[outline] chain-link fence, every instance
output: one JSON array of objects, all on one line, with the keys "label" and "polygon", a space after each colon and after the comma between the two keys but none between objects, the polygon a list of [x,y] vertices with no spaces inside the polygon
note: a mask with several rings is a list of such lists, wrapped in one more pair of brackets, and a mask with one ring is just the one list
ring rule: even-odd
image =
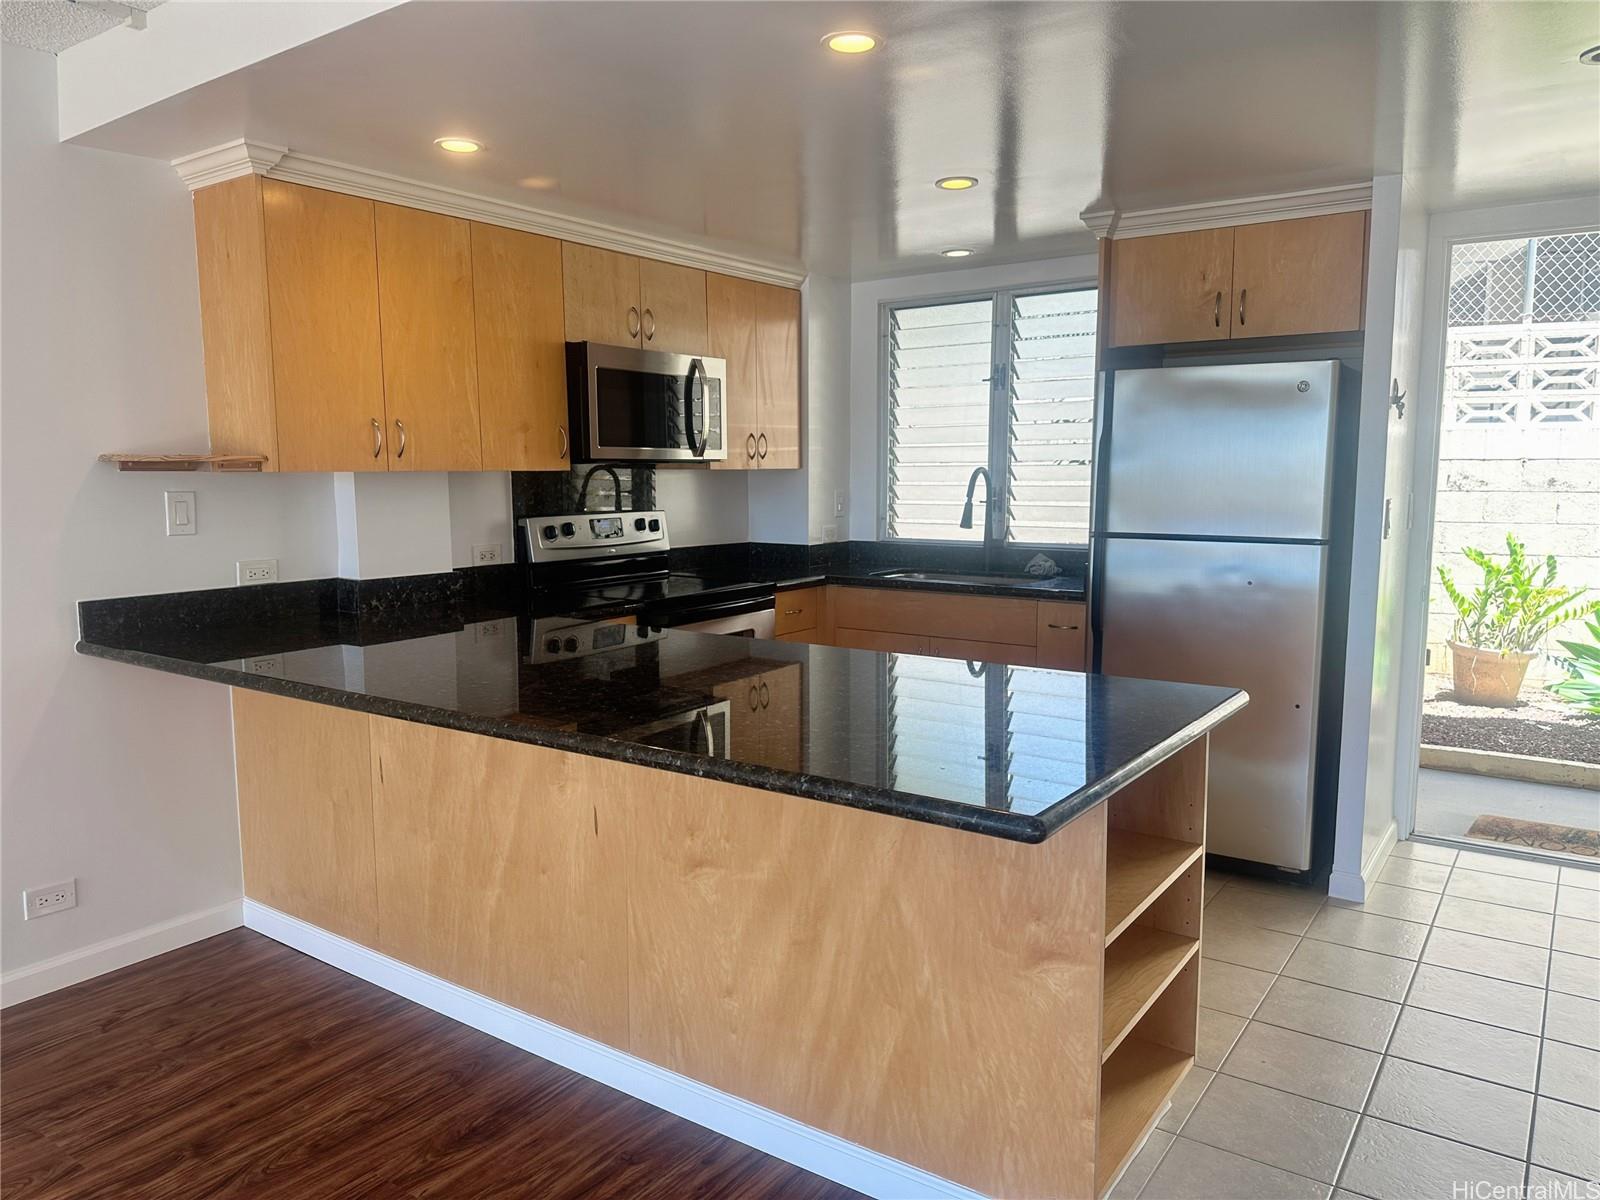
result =
[{"label": "chain-link fence", "polygon": [[1586,321],[1600,319],[1600,231],[1540,238],[1458,244],[1453,250],[1448,320],[1450,327]]}]

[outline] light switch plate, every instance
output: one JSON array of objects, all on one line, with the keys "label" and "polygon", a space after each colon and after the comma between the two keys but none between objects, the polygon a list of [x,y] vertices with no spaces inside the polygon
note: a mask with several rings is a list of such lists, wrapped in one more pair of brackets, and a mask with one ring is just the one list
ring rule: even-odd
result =
[{"label": "light switch plate", "polygon": [[842,517],[846,515],[847,503],[847,493],[841,489],[834,492],[834,510],[833,515],[836,517]]},{"label": "light switch plate", "polygon": [[167,536],[182,536],[193,535],[197,532],[195,491],[164,491],[166,530]]}]

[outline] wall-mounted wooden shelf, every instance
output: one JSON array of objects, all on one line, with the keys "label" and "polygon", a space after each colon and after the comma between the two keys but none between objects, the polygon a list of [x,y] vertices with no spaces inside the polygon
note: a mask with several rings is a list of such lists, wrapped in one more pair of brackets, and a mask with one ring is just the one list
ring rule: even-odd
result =
[{"label": "wall-mounted wooden shelf", "polygon": [[118,471],[155,471],[178,472],[208,471],[221,472],[261,472],[268,458],[264,455],[172,454],[168,455],[108,453],[98,456],[98,461],[116,465]]},{"label": "wall-mounted wooden shelf", "polygon": [[1107,856],[1106,942],[1111,943],[1180,875],[1203,854],[1203,845],[1113,828],[1108,834]]},{"label": "wall-mounted wooden shelf", "polygon": [[1199,939],[1146,926],[1133,926],[1106,950],[1102,1029],[1103,1055],[1109,1057],[1162,994],[1168,985],[1199,951]]}]

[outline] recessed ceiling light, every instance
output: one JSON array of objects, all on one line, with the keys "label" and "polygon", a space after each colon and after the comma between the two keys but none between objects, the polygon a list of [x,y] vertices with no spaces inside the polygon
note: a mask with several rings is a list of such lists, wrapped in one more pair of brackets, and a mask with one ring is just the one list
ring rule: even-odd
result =
[{"label": "recessed ceiling light", "polygon": [[456,154],[471,154],[482,150],[482,144],[474,139],[454,136],[449,136],[436,139],[434,144],[443,150]]},{"label": "recessed ceiling light", "polygon": [[935,186],[943,190],[956,191],[966,190],[977,186],[978,182],[977,178],[970,176],[949,176],[935,180]]},{"label": "recessed ceiling light", "polygon": [[958,248],[945,249],[939,252],[943,257],[952,258],[964,258],[973,255],[975,251],[969,248]]},{"label": "recessed ceiling light", "polygon": [[558,186],[558,182],[555,178],[546,176],[530,176],[518,180],[518,186],[533,190],[553,190]]},{"label": "recessed ceiling light", "polygon": [[1589,65],[1600,66],[1600,44],[1586,50],[1580,53],[1578,57],[1580,62]]},{"label": "recessed ceiling light", "polygon": [[850,55],[866,53],[877,47],[878,39],[873,35],[859,31],[838,31],[825,36],[822,41],[827,48],[841,54]]}]

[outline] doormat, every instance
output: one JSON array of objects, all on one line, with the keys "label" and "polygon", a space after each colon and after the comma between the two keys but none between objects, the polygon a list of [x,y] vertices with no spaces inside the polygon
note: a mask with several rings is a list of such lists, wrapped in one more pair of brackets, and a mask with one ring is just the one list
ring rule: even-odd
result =
[{"label": "doormat", "polygon": [[1600,831],[1491,815],[1480,815],[1466,832],[1468,837],[1516,846],[1600,858]]}]

